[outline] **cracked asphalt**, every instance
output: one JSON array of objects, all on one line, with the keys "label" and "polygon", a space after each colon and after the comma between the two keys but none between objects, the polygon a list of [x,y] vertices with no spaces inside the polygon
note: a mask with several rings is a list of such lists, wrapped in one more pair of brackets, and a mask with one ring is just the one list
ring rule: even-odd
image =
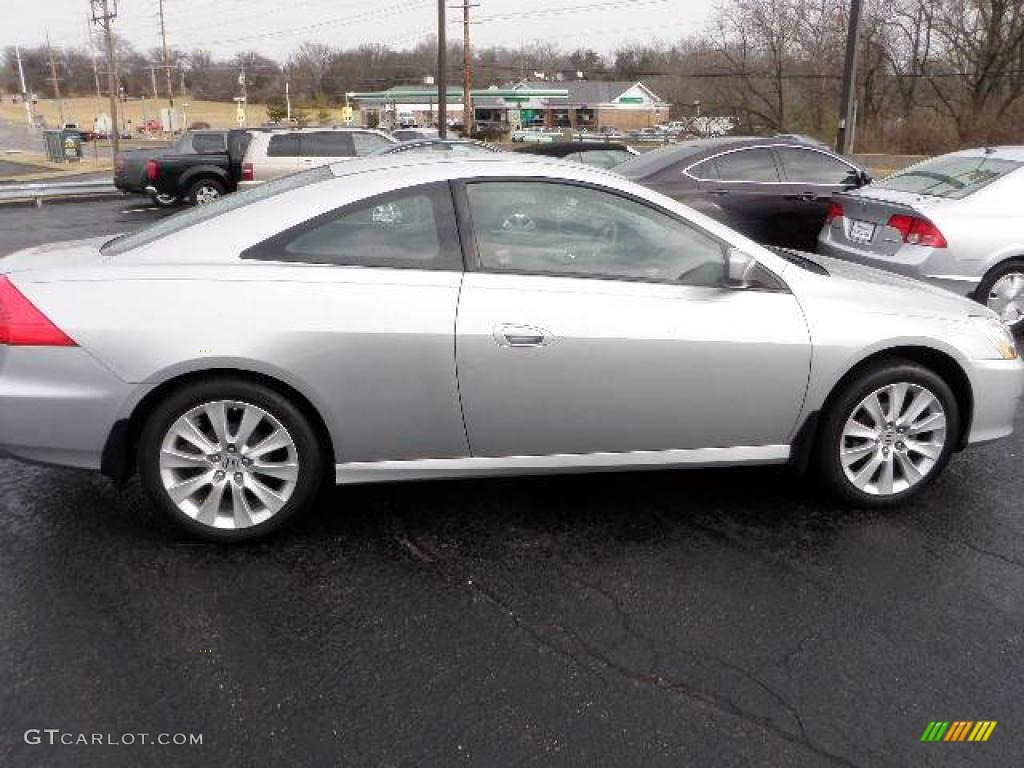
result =
[{"label": "cracked asphalt", "polygon": [[[399,484],[326,490],[314,513],[271,542],[237,549],[195,543],[155,522],[136,485],[121,492],[93,474],[0,462],[0,766],[12,766],[722,766],[1013,766],[1024,752],[1024,528],[1020,466],[1024,437],[960,453],[925,497],[901,510],[881,513],[838,509],[784,469],[720,470]],[[0,252],[47,240],[132,228],[160,215],[139,198],[0,209]],[[24,731],[48,728],[71,734],[202,733],[202,746],[26,745]],[[931,720],[998,720],[987,744],[919,742]]]}]

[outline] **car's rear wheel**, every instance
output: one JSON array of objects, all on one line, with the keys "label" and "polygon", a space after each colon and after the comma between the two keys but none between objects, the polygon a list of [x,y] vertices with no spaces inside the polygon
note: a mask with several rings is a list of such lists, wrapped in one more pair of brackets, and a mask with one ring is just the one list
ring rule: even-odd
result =
[{"label": "car's rear wheel", "polygon": [[947,384],[931,370],[909,361],[886,361],[866,370],[842,391],[826,413],[819,435],[816,452],[819,469],[827,489],[842,502],[862,507],[880,507],[900,503],[918,494],[933,481],[949,460],[959,434],[959,411],[955,397]]},{"label": "car's rear wheel", "polygon": [[160,193],[151,193],[150,196],[151,201],[157,206],[163,208],[168,208],[175,207],[181,203],[179,196]]},{"label": "car's rear wheel", "polygon": [[1015,333],[1024,332],[1024,261],[1011,261],[996,267],[989,272],[980,283],[976,293],[977,299],[998,314],[1003,322]]},{"label": "car's rear wheel", "polygon": [[312,503],[322,476],[322,459],[316,436],[306,416],[279,392],[244,379],[220,378],[178,390],[156,406],[144,426],[139,445],[138,458],[140,479],[147,494],[168,519],[195,535],[209,540],[233,542],[255,540],[275,531]]},{"label": "car's rear wheel", "polygon": [[214,202],[225,194],[225,189],[222,183],[213,179],[199,179],[190,186],[189,197],[192,201],[194,205],[200,206]]}]

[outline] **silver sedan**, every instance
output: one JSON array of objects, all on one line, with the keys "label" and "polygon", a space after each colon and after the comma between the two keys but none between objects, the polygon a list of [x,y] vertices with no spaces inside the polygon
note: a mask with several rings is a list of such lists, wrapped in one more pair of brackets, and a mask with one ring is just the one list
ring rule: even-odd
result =
[{"label": "silver sedan", "polygon": [[120,484],[137,472],[156,508],[197,536],[233,542],[267,535],[310,505],[325,476],[341,484],[430,478],[786,463],[811,470],[843,504],[868,507],[902,502],[922,490],[961,447],[1009,435],[1024,379],[1013,341],[992,311],[947,292],[839,261],[767,250],[693,210],[605,171],[540,158],[496,156],[443,161],[399,155],[338,164],[287,177],[161,221],[134,234],[32,248],[0,259],[0,453],[23,460],[100,470]]},{"label": "silver sedan", "polygon": [[830,207],[817,245],[820,253],[904,274],[973,298],[991,308],[1014,332],[1024,332],[1024,214],[1019,203],[1024,195],[1024,147],[990,147],[960,151],[927,160],[870,185],[837,196]]}]

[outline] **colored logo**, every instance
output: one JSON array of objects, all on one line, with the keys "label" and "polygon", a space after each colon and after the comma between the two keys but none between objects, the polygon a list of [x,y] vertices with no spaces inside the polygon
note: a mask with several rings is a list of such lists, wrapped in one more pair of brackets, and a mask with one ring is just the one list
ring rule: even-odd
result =
[{"label": "colored logo", "polygon": [[956,742],[970,741],[975,742],[982,742],[988,740],[997,724],[997,721],[931,721],[921,737],[921,742],[935,742],[939,741]]}]

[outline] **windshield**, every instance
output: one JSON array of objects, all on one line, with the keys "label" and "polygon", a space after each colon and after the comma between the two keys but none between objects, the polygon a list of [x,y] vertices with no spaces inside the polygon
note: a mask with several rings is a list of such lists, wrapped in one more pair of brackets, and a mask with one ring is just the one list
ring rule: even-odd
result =
[{"label": "windshield", "polygon": [[1022,163],[990,156],[964,156],[952,155],[938,158],[918,164],[875,183],[872,187],[891,190],[952,199],[962,199],[1020,167]]},{"label": "windshield", "polygon": [[136,232],[119,236],[106,242],[100,249],[104,255],[115,256],[150,243],[186,228],[248,205],[291,190],[333,178],[330,166],[326,165],[306,171],[279,178],[261,185],[220,198],[214,202],[199,206],[163,219]]}]

